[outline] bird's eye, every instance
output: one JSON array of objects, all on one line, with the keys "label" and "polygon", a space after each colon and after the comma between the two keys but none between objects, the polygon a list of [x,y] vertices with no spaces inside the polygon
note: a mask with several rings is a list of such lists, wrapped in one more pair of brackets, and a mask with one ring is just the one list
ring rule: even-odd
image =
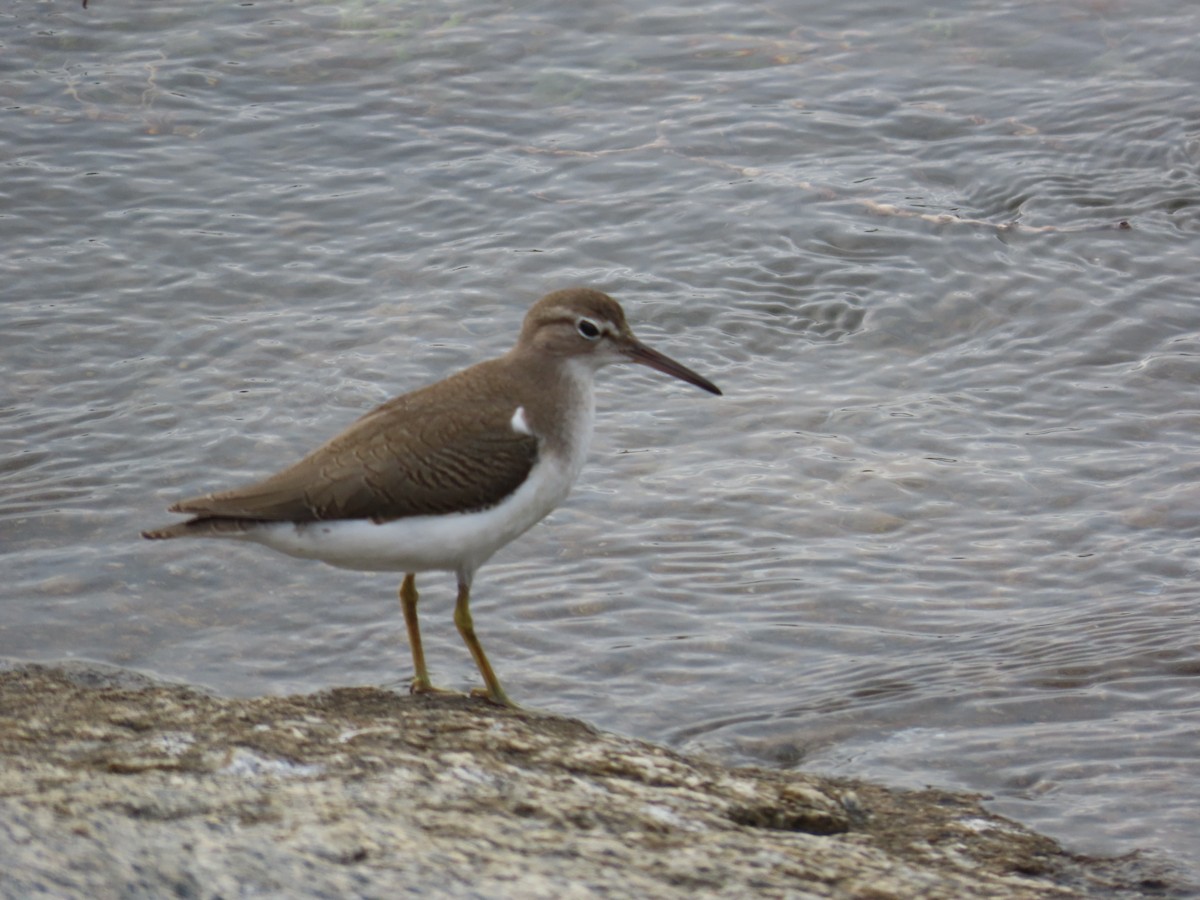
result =
[{"label": "bird's eye", "polygon": [[595,322],[585,318],[581,318],[577,324],[577,329],[580,335],[590,341],[594,341],[600,337],[601,331]]}]

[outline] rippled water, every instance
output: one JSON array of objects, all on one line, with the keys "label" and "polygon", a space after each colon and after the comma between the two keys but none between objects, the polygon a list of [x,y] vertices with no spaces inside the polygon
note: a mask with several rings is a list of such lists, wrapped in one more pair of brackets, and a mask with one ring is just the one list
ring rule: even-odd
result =
[{"label": "rippled water", "polygon": [[[1200,66],[1193,48],[1200,18],[1193,2],[943,2],[910,12],[887,2],[661,5],[301,3],[125,5],[96,0],[88,8],[19,2],[0,15],[0,275],[0,555],[0,655],[29,659],[91,657],[240,694],[407,680],[409,664],[393,579],[298,563],[252,547],[139,541],[172,499],[258,477],[299,455],[381,400],[508,348],[529,302],[553,287],[587,282],[617,295],[643,338],[716,380],[727,396],[714,398],[646,371],[607,370],[593,455],[572,500],[479,574],[475,620],[508,691],[520,701],[719,758],[985,791],[996,808],[1088,852],[1150,851],[1198,878],[1200,615],[1197,602],[1200,340]],[[478,678],[450,623],[451,578],[423,577],[427,654],[443,684],[470,687]]]}]

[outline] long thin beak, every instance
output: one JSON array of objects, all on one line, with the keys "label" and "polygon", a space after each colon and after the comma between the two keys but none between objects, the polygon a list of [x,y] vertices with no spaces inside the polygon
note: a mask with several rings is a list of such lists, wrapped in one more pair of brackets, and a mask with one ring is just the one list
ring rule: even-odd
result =
[{"label": "long thin beak", "polygon": [[681,364],[635,339],[623,350],[631,361],[641,364],[694,385],[716,395],[722,395],[722,391],[710,381]]}]

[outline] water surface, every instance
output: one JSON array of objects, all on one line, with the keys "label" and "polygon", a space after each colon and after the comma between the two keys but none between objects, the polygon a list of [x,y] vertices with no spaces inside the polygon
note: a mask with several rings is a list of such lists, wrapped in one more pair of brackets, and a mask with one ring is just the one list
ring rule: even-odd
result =
[{"label": "water surface", "polygon": [[[88,8],[18,2],[3,14],[0,84],[0,555],[0,655],[20,659],[95,658],[242,695],[361,683],[404,684],[410,672],[393,578],[299,563],[253,547],[139,541],[175,498],[256,478],[295,458],[380,401],[508,348],[530,302],[557,286],[587,282],[620,297],[641,337],[722,385],[718,399],[645,370],[606,370],[593,455],[570,502],[484,568],[476,582],[476,624],[508,691],[522,702],[723,759],[985,791],[993,807],[1093,854],[1145,850],[1198,878],[1200,683],[1197,594],[1200,338],[1196,245],[1200,229],[1200,14],[1191,2],[944,2],[910,12],[887,2],[661,5],[306,3],[124,5],[96,0]],[[439,682],[466,689],[478,678],[451,625],[452,578],[423,577],[426,649]]]}]

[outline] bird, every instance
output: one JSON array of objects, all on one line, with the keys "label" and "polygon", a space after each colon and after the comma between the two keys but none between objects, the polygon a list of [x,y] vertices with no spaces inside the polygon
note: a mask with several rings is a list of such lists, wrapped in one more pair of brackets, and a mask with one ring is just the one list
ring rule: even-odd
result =
[{"label": "bird", "polygon": [[140,533],[146,539],[213,538],[255,542],[285,554],[352,570],[404,573],[399,593],[414,669],[409,691],[415,694],[437,692],[427,668],[418,621],[416,575],[432,571],[453,572],[458,582],[453,620],[479,671],[484,687],[471,692],[494,704],[518,708],[503,689],[476,634],[469,604],[474,575],[495,553],[541,520],[564,501],[584,465],[595,417],[594,382],[598,370],[612,363],[638,363],[719,396],[722,390],[706,378],[641,342],[634,334],[619,303],[607,294],[585,286],[555,290],[535,302],[526,314],[515,344],[507,353],[390,400],[361,416],[342,432],[278,473],[246,486],[181,500],[167,509],[190,519]]}]

